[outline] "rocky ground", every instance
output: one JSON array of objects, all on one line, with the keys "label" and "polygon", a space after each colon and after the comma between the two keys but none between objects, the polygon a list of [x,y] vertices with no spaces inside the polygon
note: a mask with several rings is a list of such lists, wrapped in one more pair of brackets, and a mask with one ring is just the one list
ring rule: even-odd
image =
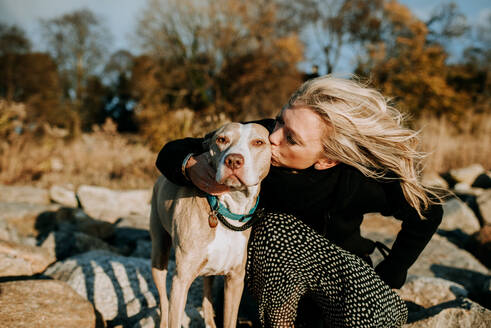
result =
[{"label": "rocky ground", "polygon": [[[151,243],[148,230],[151,190],[116,191],[94,186],[81,186],[75,190],[70,186],[53,186],[49,190],[23,186],[0,186],[0,322],[7,327],[157,327],[159,314],[157,309],[158,297],[151,277],[150,258]],[[444,206],[445,214],[442,225],[414,266],[410,269],[407,281],[399,293],[407,302],[410,313],[406,327],[491,327],[491,203],[490,174],[477,165],[443,174],[424,177],[428,183],[453,190],[456,196],[447,199]],[[400,222],[371,213],[364,221],[361,231],[364,235],[390,245],[393,241],[400,227]],[[197,279],[191,287],[186,308],[186,327],[204,327],[200,312],[202,280]],[[241,313],[242,327],[250,326],[251,319],[247,313]],[[373,257],[374,263],[382,258],[377,252]],[[176,268],[171,260],[170,273]],[[170,289],[170,277],[166,283]]]}]

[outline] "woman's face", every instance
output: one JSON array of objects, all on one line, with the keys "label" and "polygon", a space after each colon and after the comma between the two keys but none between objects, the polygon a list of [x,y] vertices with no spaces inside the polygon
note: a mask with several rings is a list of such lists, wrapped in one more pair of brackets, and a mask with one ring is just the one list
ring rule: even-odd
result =
[{"label": "woman's face", "polygon": [[304,169],[313,165],[317,169],[324,169],[336,165],[322,155],[322,147],[321,140],[326,130],[323,122],[318,115],[308,108],[304,107],[285,108],[277,118],[276,124],[274,130],[269,137],[272,148],[272,166],[285,167],[296,169]]}]

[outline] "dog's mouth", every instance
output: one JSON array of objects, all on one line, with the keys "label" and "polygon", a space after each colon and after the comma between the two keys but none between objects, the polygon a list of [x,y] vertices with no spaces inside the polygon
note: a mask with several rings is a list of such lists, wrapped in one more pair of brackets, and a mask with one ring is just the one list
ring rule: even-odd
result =
[{"label": "dog's mouth", "polygon": [[222,179],[221,183],[220,181],[219,183],[235,189],[239,189],[245,187],[246,187],[246,183],[238,176],[234,174],[231,174]]}]

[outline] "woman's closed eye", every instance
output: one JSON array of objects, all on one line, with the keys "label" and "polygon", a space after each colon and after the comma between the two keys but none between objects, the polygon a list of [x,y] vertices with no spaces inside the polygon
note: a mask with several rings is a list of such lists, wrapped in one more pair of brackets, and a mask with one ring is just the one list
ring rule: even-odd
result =
[{"label": "woman's closed eye", "polygon": [[288,144],[292,145],[296,145],[297,143],[294,138],[290,135],[286,135],[286,140]]}]

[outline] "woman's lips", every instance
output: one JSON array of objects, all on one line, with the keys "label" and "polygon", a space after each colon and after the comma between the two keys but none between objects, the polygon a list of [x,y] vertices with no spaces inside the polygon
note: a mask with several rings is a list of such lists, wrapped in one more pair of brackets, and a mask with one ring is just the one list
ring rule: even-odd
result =
[{"label": "woman's lips", "polygon": [[271,165],[275,166],[279,166],[279,163],[275,158],[273,154],[271,157]]}]

